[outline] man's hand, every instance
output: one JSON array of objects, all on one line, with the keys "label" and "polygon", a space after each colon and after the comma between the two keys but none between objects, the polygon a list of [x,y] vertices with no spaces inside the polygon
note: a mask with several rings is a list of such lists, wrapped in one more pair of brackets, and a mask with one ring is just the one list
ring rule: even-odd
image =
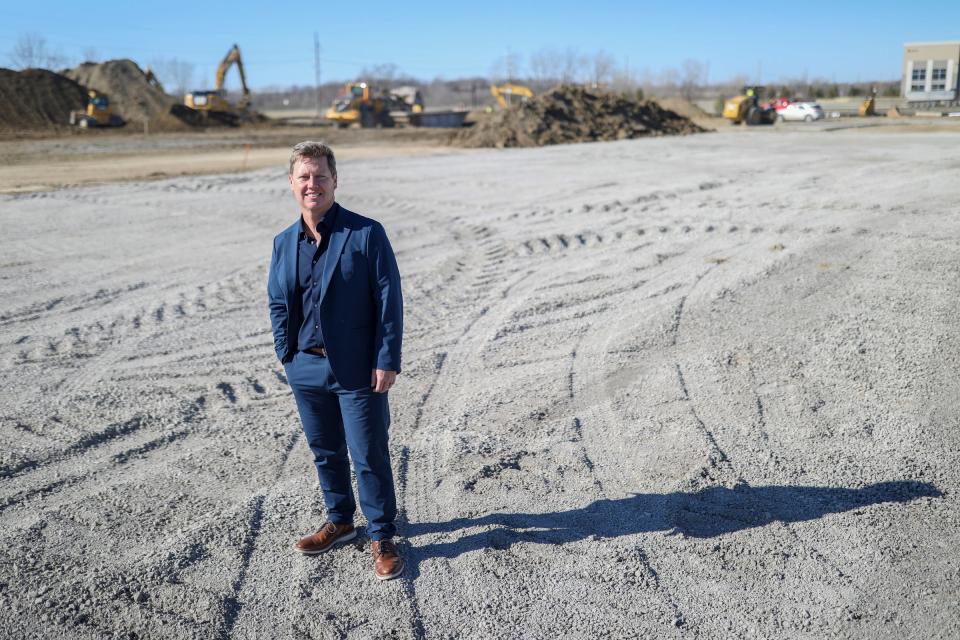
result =
[{"label": "man's hand", "polygon": [[378,393],[382,393],[386,392],[394,385],[397,375],[396,371],[377,369],[372,370],[371,382],[371,386],[374,392]]}]

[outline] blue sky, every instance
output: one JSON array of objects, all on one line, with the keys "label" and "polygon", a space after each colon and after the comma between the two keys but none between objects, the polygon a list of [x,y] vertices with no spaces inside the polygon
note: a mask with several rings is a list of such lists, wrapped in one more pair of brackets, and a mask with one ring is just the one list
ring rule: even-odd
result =
[{"label": "blue sky", "polygon": [[195,64],[197,86],[212,81],[217,64],[234,42],[240,45],[252,88],[314,83],[313,32],[320,33],[322,82],[357,78],[363,68],[390,62],[408,74],[424,79],[487,75],[497,60],[512,52],[525,65],[531,53],[548,48],[574,48],[583,55],[602,50],[640,76],[646,70],[655,77],[666,68],[680,68],[685,59],[697,60],[708,67],[711,82],[742,74],[764,83],[803,76],[844,81],[898,78],[904,42],[960,40],[960,1],[868,2],[807,3],[809,10],[778,8],[802,6],[802,2],[627,2],[592,1],[512,2],[497,0],[465,2],[420,1],[299,3],[260,1],[238,3],[102,1],[92,3],[52,1],[15,4],[7,0],[0,4],[0,66],[9,66],[8,54],[21,34],[30,32],[44,36],[49,47],[77,63],[90,48],[102,59],[129,57],[143,65],[158,59],[174,57]]}]

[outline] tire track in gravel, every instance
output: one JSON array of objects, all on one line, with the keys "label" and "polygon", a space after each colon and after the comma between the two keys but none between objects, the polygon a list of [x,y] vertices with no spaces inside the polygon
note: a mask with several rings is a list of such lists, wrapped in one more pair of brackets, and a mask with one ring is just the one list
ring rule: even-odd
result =
[{"label": "tire track in gravel", "polygon": [[90,453],[101,446],[108,444],[117,439],[131,435],[140,430],[144,424],[142,417],[138,415],[121,422],[114,422],[102,430],[88,433],[62,450],[53,451],[42,457],[23,459],[13,464],[0,468],[0,477],[8,479],[53,463],[62,461],[69,458]]},{"label": "tire track in gravel", "polygon": [[590,477],[597,492],[598,499],[608,499],[603,483],[596,470],[595,465],[584,442],[583,423],[577,410],[577,403],[576,380],[578,363],[577,358],[578,352],[583,342],[583,335],[590,332],[590,325],[586,325],[584,332],[577,340],[570,354],[569,368],[567,377],[568,389],[567,389],[572,418],[573,437],[571,441],[579,445],[581,460]]},{"label": "tire track in gravel", "polygon": [[[470,225],[470,237],[458,239],[465,265],[461,272],[469,275],[470,281],[463,285],[454,280],[445,283],[442,292],[453,292],[450,308],[476,308],[476,312],[470,315],[444,350],[434,354],[434,370],[426,389],[417,403],[413,421],[408,436],[408,443],[402,447],[398,467],[398,523],[402,529],[409,524],[411,514],[420,519],[434,518],[438,515],[423,498],[430,494],[430,479],[436,477],[437,464],[430,454],[422,451],[422,442],[430,436],[423,433],[423,421],[427,411],[431,407],[436,388],[442,383],[449,384],[450,377],[447,372],[453,362],[456,372],[453,377],[464,375],[459,363],[470,360],[464,357],[471,349],[468,342],[474,328],[481,319],[487,320],[490,310],[502,305],[510,288],[517,284],[516,278],[500,291],[498,300],[495,285],[504,281],[502,266],[505,262],[506,250],[491,228],[481,225]],[[411,573],[411,567],[416,568],[420,561],[416,548],[405,542],[404,549],[409,566],[402,577],[402,592],[410,610],[409,623],[414,638],[426,638],[426,631],[414,581],[418,576]],[[417,468],[417,474],[411,477],[410,468]],[[521,276],[520,280],[527,277],[529,273]]]},{"label": "tire track in gravel", "polygon": [[[262,285],[264,266],[259,264],[210,283],[196,286],[160,302],[159,306],[139,306],[134,310],[117,312],[109,317],[70,328],[60,335],[31,336],[29,345],[22,345],[15,358],[17,363],[44,362],[54,358],[60,361],[65,357],[76,362],[78,353],[84,359],[79,368],[72,370],[61,389],[60,395],[68,394],[78,387],[89,383],[96,373],[125,358],[145,340],[154,339],[157,331],[175,331],[178,327],[167,322],[191,319],[199,314],[209,314],[239,305],[244,307],[253,304],[252,291],[258,291]],[[121,293],[136,291],[144,287],[129,287]]]},{"label": "tire track in gravel", "polygon": [[[41,484],[21,490],[0,500],[0,515],[12,507],[21,506],[26,501],[38,495],[49,497],[65,489],[99,480],[101,475],[123,465],[130,459],[172,444],[196,433],[190,425],[201,418],[207,403],[206,396],[202,395],[188,402],[179,410],[179,423],[189,425],[185,428],[171,430],[157,434],[149,434],[149,439],[141,444],[131,447],[121,440],[122,447],[108,458],[99,462],[94,468],[86,467],[76,472],[71,472],[64,475],[58,470],[52,473],[43,467],[38,467],[34,473],[52,475],[57,479],[51,480],[39,478]],[[163,423],[160,418],[145,414],[136,417],[140,424],[155,421]],[[55,462],[75,460],[82,451],[78,451],[54,461]],[[24,472],[24,481],[30,481],[33,473]]]},{"label": "tire track in gravel", "polygon": [[[708,468],[704,468],[704,478],[712,485],[718,483],[732,489],[749,486],[749,484],[720,445],[715,434],[704,422],[697,411],[697,404],[689,392],[688,384],[679,360],[674,362],[677,376],[677,383],[684,401],[689,402],[691,416],[707,444],[708,451],[707,460]],[[800,537],[795,525],[786,521],[780,521],[780,527],[806,554],[826,567],[847,587],[861,595],[865,593],[863,587],[856,583],[837,565]],[[757,437],[751,439],[772,455],[773,451],[766,430],[766,422],[762,400],[757,392],[755,374],[751,365],[748,369],[748,385],[755,399],[756,413]],[[674,322],[671,328],[672,336],[671,346],[675,351],[683,317],[684,303],[695,289],[718,264],[715,264],[698,277],[678,304]],[[719,477],[714,477],[713,472],[718,472]]]},{"label": "tire track in gravel", "polygon": [[[185,620],[185,625],[204,637],[229,638],[246,607],[242,592],[247,585],[251,564],[256,560],[257,544],[271,500],[280,489],[275,480],[286,472],[291,454],[300,434],[299,423],[295,424],[279,448],[279,459],[273,481],[262,483],[272,488],[255,492],[239,504],[191,518],[189,525],[177,530],[177,535],[159,538],[159,545],[150,555],[151,562],[141,562],[140,575],[160,575],[170,578],[171,584],[183,584],[177,576],[204,561],[204,549],[215,539],[224,538],[223,523],[232,519],[234,513],[242,510],[247,512],[243,536],[238,546],[239,564],[229,581],[230,591],[226,596],[216,588],[216,583],[203,587],[191,582],[191,593],[198,589],[206,598],[219,603],[222,614],[218,623],[206,621]],[[163,604],[155,604],[151,598],[140,606],[159,615],[166,615]]]},{"label": "tire track in gravel", "polygon": [[[411,449],[409,444],[402,447],[398,466],[397,489],[399,510],[397,516],[398,529],[402,533],[409,523],[407,500]],[[409,622],[414,639],[421,640],[426,637],[422,616],[416,591],[415,580],[416,576],[412,576],[409,565],[401,576],[403,594],[410,610]],[[416,434],[419,430],[425,406],[429,403],[435,387],[442,374],[444,364],[447,357],[447,352],[434,353],[434,373],[425,391],[417,402],[415,416],[410,431],[411,435]],[[410,566],[417,566],[415,550],[405,539],[402,550]]]},{"label": "tire track in gravel", "polygon": [[[19,502],[40,495],[50,495],[64,488],[87,483],[87,473],[101,474],[124,466],[130,460],[196,435],[203,436],[195,430],[194,423],[201,419],[210,399],[220,395],[232,406],[239,406],[238,392],[244,400],[271,401],[281,397],[277,394],[269,395],[266,387],[255,379],[247,378],[248,386],[235,388],[227,382],[221,382],[212,389],[202,393],[194,401],[187,401],[185,407],[174,411],[180,418],[171,421],[169,414],[156,415],[140,412],[127,419],[112,423],[102,430],[86,434],[64,448],[39,457],[24,459],[3,470],[6,490],[22,484],[28,486],[0,501],[0,513]],[[92,454],[99,454],[98,468],[77,471],[70,468],[87,462],[84,458]],[[183,428],[170,430],[169,425],[187,425]],[[285,384],[278,377],[277,384]]]},{"label": "tire track in gravel", "polygon": [[[124,367],[134,373],[122,382],[127,386],[149,376],[148,371],[132,366],[139,358],[145,344],[152,344],[157,336],[156,331],[138,319],[146,314],[145,308],[136,313],[132,325],[127,314],[122,312],[109,320],[97,321],[73,332],[75,339],[93,347],[93,353],[86,353],[84,358],[70,357],[73,349],[67,351],[66,367],[58,367],[65,377],[51,398],[54,406],[66,407],[74,402],[77,391],[99,385],[104,377]],[[145,421],[135,418],[92,433],[80,433],[77,440],[58,451],[18,461],[5,470],[8,477],[38,470],[49,465],[71,461],[81,455],[105,446],[113,453],[113,461],[120,463],[129,458],[172,443],[188,436],[189,428],[164,434],[155,440],[141,443],[125,452],[118,450],[131,440],[135,442],[145,434],[149,437],[156,436],[143,428]],[[242,296],[249,296],[249,285],[260,270],[259,265],[214,283],[196,287],[195,304],[191,306],[206,317],[217,308],[238,303]],[[19,494],[23,499],[39,493],[46,493],[73,483],[69,478],[62,478],[39,489]],[[166,320],[168,326],[163,328],[164,320],[158,318],[156,326],[169,331],[176,331],[183,328],[176,324],[169,326],[171,319],[175,324],[182,317],[194,322],[193,313]],[[20,498],[15,497],[7,502],[0,502],[0,513]],[[216,304],[209,304],[211,295]],[[136,287],[124,291],[140,289]]]},{"label": "tire track in gravel", "polygon": [[[579,415],[586,414],[595,414],[598,421],[602,421],[605,415],[616,416],[617,412],[608,393],[604,393],[599,415],[589,405],[583,406],[584,401],[576,390],[577,369],[578,363],[577,354],[586,348],[588,361],[598,362],[601,370],[603,366],[603,355],[606,351],[602,346],[599,351],[600,356],[595,360],[590,357],[592,351],[585,340],[579,340],[572,353],[569,373],[571,410],[574,415],[574,427],[584,464],[593,481],[597,495],[596,500],[607,500],[611,497],[597,471],[590,452],[589,439],[584,433],[584,424]],[[638,564],[644,575],[648,577],[646,583],[651,585],[656,598],[661,602],[675,621],[682,621],[677,630],[681,638],[685,635],[681,624],[686,618],[677,596],[660,580],[660,573],[651,559],[648,550],[636,543],[629,554]],[[582,373],[579,377],[584,380],[583,384],[589,384],[590,376]],[[589,403],[595,400],[589,397],[585,401]],[[591,335],[588,330],[585,335]]]},{"label": "tire track in gravel", "polygon": [[[708,464],[723,470],[725,476],[736,475],[727,455],[721,447],[712,431],[701,418],[694,401],[687,388],[682,367],[675,355],[684,314],[689,299],[706,277],[718,267],[720,263],[716,263],[696,274],[687,286],[687,290],[676,303],[667,332],[668,344],[666,348],[668,358],[672,358],[680,393],[680,401],[688,404],[691,417],[708,449]],[[646,583],[652,587],[657,597],[674,621],[675,631],[682,637],[686,636],[699,637],[699,629],[685,625],[688,618],[679,599],[663,580],[648,551],[641,547],[637,548],[630,554],[649,578]],[[609,378],[602,372],[609,367],[608,362],[610,355],[609,342],[615,338],[616,333],[608,333],[597,341],[587,341],[576,350],[578,354],[583,350],[586,361],[595,363],[601,382]],[[625,423],[611,393],[605,390],[599,396],[598,420],[610,419]],[[658,286],[662,278],[654,275],[643,285]],[[593,459],[589,450],[590,437],[584,436],[584,448],[588,459]],[[589,372],[585,372],[574,379],[582,379],[584,384],[591,384]],[[612,370],[622,372],[620,365],[614,362]],[[588,421],[581,427],[586,433],[590,432]],[[672,291],[679,287],[671,286],[664,293]],[[662,268],[663,260],[659,260],[657,267]],[[594,322],[603,322],[602,317]],[[590,412],[589,406],[582,409]],[[738,478],[734,484],[743,480]]]},{"label": "tire track in gravel", "polygon": [[292,451],[302,431],[300,425],[296,421],[281,452],[280,463],[269,484],[273,489],[256,493],[249,498],[250,513],[240,553],[241,561],[237,575],[231,583],[231,594],[224,599],[224,611],[221,638],[226,639],[232,637],[235,626],[244,608],[241,596],[247,581],[247,577],[257,549],[257,541],[260,535],[265,507],[268,500],[279,492],[278,480],[286,473]]},{"label": "tire track in gravel", "polygon": [[708,451],[707,458],[708,469],[706,478],[713,482],[723,482],[724,478],[716,478],[709,474],[711,470],[718,471],[727,478],[728,483],[732,481],[734,487],[746,483],[740,475],[736,473],[732,462],[718,443],[715,434],[704,422],[697,411],[696,404],[689,393],[680,363],[675,363],[678,384],[681,392],[681,400],[689,404],[689,412],[701,435],[706,442]]},{"label": "tire track in gravel", "polygon": [[[417,495],[412,498],[409,490],[411,457],[415,456],[413,441],[420,432],[425,408],[428,406],[434,391],[443,374],[449,351],[445,350],[433,353],[433,374],[420,398],[417,402],[413,421],[407,435],[408,443],[403,446],[399,458],[396,484],[398,503],[397,523],[400,534],[409,524],[411,510],[417,513],[422,512],[422,502]],[[419,559],[415,548],[405,539],[400,551],[405,555],[408,566],[400,577],[403,597],[408,609],[408,622],[413,637],[420,640],[426,637],[423,616],[419,603],[415,582]],[[459,238],[459,234],[451,233],[461,250],[457,264],[461,264],[472,255],[469,246]],[[465,336],[479,317],[486,313],[486,306],[468,320],[466,326],[454,340],[454,346]],[[441,292],[445,293],[455,288],[457,276],[465,270],[457,269],[445,283]],[[435,307],[440,308],[447,305],[438,302]],[[450,307],[457,308],[455,304]]]}]

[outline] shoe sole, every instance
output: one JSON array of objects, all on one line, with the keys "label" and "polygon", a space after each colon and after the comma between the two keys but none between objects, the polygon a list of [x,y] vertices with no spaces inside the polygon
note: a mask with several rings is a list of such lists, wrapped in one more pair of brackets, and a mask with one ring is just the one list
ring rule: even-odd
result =
[{"label": "shoe sole", "polygon": [[356,528],[353,531],[338,538],[325,548],[318,550],[302,550],[296,547],[293,548],[298,552],[304,555],[318,555],[328,551],[340,543],[346,542],[355,538],[357,534]]},{"label": "shoe sole", "polygon": [[405,568],[405,561],[394,573],[387,575],[381,575],[375,572],[375,576],[382,581],[390,580],[400,576],[403,572]]}]

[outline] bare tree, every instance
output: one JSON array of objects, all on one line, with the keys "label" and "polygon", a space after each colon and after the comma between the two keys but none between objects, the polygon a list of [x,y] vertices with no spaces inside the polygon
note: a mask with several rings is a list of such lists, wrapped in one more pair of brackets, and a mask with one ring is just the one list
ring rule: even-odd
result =
[{"label": "bare tree", "polygon": [[506,54],[496,59],[491,66],[490,73],[495,82],[519,80],[522,66],[522,56],[518,53],[509,50]]},{"label": "bare tree", "polygon": [[414,85],[418,86],[423,83],[418,79],[402,71],[396,64],[390,63],[382,63],[368,67],[364,67],[360,72],[358,80],[370,83],[378,88],[392,88],[403,85]]},{"label": "bare tree", "polygon": [[671,67],[667,67],[660,72],[659,77],[659,91],[661,95],[668,96],[677,94],[679,74],[678,69]]},{"label": "bare tree", "polygon": [[399,69],[397,65],[392,63],[382,63],[368,67],[364,67],[360,73],[360,77],[364,80],[373,83],[384,84],[389,85],[396,79],[399,74]]},{"label": "bare tree", "polygon": [[183,94],[191,90],[195,71],[195,64],[189,61],[173,58],[171,67],[172,83],[176,89],[178,94]]},{"label": "bare tree", "polygon": [[560,81],[566,84],[578,82],[582,76],[586,63],[586,58],[579,53],[575,47],[567,47],[562,53],[561,62]]},{"label": "bare tree", "polygon": [[638,88],[638,83],[634,71],[630,68],[629,64],[625,64],[623,68],[615,68],[612,73],[611,81],[611,85],[614,90],[624,94],[635,94]]},{"label": "bare tree", "polygon": [[744,86],[746,86],[749,82],[749,77],[745,74],[741,73],[736,75],[719,85],[720,95],[727,98],[741,94]]},{"label": "bare tree", "polygon": [[692,100],[700,90],[705,78],[705,65],[699,61],[691,59],[685,59],[682,64],[682,72],[680,90],[683,97],[688,100]]},{"label": "bare tree", "polygon": [[597,88],[609,83],[612,78],[615,65],[614,58],[604,51],[600,50],[594,54],[589,60],[591,84]]},{"label": "bare tree", "polygon": [[84,61],[94,62],[99,59],[99,52],[95,47],[89,46],[84,48],[82,53]]},{"label": "bare tree", "polygon": [[49,68],[66,66],[67,59],[60,51],[54,52],[48,48],[46,39],[39,34],[31,32],[20,35],[9,54],[12,67],[21,69],[34,68]]},{"label": "bare tree", "polygon": [[546,85],[556,83],[560,78],[562,66],[561,62],[562,56],[559,52],[553,49],[543,48],[530,55],[529,67],[532,79],[539,84]]},{"label": "bare tree", "polygon": [[[152,61],[151,66],[161,83],[166,87],[173,87],[174,94],[182,95],[194,89],[195,63],[175,58],[156,59]],[[208,88],[205,82],[203,88]]]}]

